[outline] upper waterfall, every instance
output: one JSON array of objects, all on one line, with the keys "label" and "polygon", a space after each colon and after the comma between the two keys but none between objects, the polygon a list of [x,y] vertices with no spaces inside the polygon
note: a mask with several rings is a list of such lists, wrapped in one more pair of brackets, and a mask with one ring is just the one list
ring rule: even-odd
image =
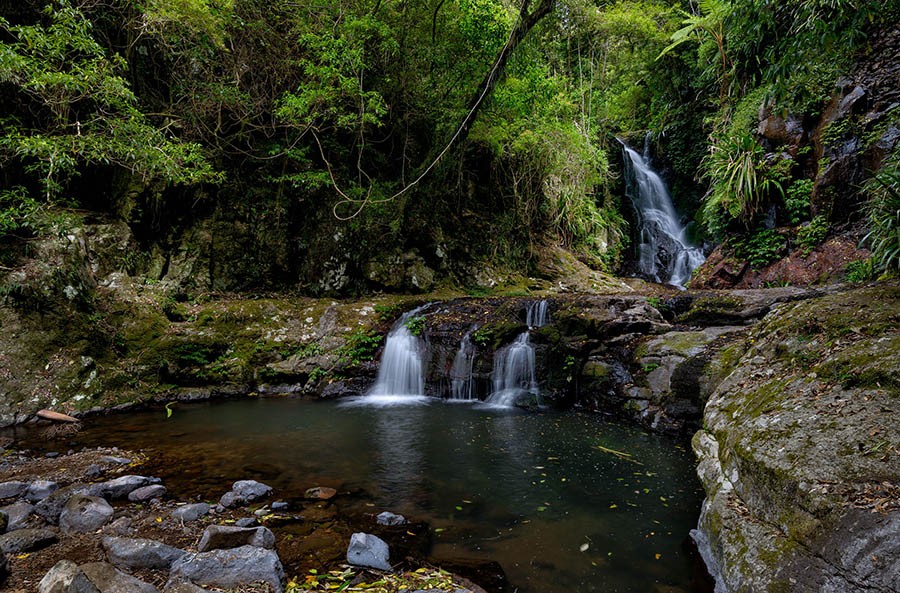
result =
[{"label": "upper waterfall", "polygon": [[639,154],[619,140],[623,145],[626,191],[635,208],[639,227],[638,266],[639,273],[652,281],[671,284],[682,288],[690,280],[693,270],[703,263],[705,257],[699,248],[691,245],[686,236],[685,227],[681,225],[665,183],[649,164],[649,143],[645,142],[644,155]]}]

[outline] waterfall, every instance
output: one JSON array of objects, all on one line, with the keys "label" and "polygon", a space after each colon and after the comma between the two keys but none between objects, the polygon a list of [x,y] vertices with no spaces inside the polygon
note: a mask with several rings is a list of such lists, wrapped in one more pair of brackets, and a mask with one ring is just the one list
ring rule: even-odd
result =
[{"label": "waterfall", "polygon": [[543,327],[545,325],[550,322],[549,307],[547,300],[541,300],[541,301],[529,304],[526,310],[526,325],[531,329]]},{"label": "waterfall", "polygon": [[535,396],[539,395],[535,374],[535,357],[534,350],[529,341],[529,332],[522,332],[513,343],[497,351],[495,355],[492,377],[494,390],[486,402],[500,406],[513,406],[518,398],[525,393],[529,393]]},{"label": "waterfall", "polygon": [[408,320],[421,311],[425,307],[420,307],[412,311],[405,313],[395,324],[388,334],[376,381],[366,396],[416,396],[424,394],[424,365],[423,356],[427,348],[424,340],[410,333],[407,324]]},{"label": "waterfall", "polygon": [[685,235],[685,228],[680,223],[670,196],[662,179],[649,166],[649,138],[648,134],[643,156],[622,143],[624,156],[626,191],[636,210],[639,225],[638,270],[641,275],[652,281],[671,284],[681,288],[690,280],[693,270],[704,262],[705,257],[700,249],[690,244]]},{"label": "waterfall", "polygon": [[457,400],[472,400],[476,398],[474,388],[473,369],[475,354],[474,346],[470,338],[470,333],[466,333],[461,342],[450,371],[451,392],[450,399]]}]

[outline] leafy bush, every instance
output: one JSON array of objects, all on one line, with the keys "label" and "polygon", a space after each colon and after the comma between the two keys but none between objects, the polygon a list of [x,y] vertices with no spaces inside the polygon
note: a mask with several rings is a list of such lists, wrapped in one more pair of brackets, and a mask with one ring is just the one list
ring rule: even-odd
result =
[{"label": "leafy bush", "polygon": [[860,283],[869,281],[873,279],[875,275],[874,263],[874,259],[870,257],[866,259],[851,262],[847,265],[846,272],[846,281],[853,283]]},{"label": "leafy bush", "polygon": [[410,318],[405,322],[405,326],[411,335],[418,337],[424,333],[425,327],[425,316],[415,316]]},{"label": "leafy bush", "polygon": [[895,151],[881,171],[865,185],[865,189],[869,196],[869,200],[866,206],[870,229],[863,242],[871,248],[874,268],[880,272],[892,273],[900,270],[900,152]]},{"label": "leafy bush", "polygon": [[749,262],[753,269],[758,270],[777,260],[786,246],[785,238],[774,229],[761,229],[749,234],[731,239],[730,244],[735,257],[740,260]]},{"label": "leafy bush", "polygon": [[715,141],[703,163],[704,176],[712,182],[711,190],[703,206],[701,216],[708,230],[715,236],[721,236],[732,221],[737,221],[748,227],[757,215],[769,205],[771,193],[775,191],[783,194],[781,182],[781,168],[767,161],[765,149],[759,144],[750,132],[733,131]]},{"label": "leafy bush", "polygon": [[823,242],[829,231],[830,225],[826,217],[819,215],[814,218],[810,223],[801,227],[797,233],[797,242],[799,246],[803,248],[803,257],[808,256],[812,249]]},{"label": "leafy bush", "polygon": [[788,220],[791,225],[796,225],[803,221],[808,219],[810,212],[810,203],[814,182],[809,179],[800,179],[794,181],[787,189],[785,197],[785,208]]}]

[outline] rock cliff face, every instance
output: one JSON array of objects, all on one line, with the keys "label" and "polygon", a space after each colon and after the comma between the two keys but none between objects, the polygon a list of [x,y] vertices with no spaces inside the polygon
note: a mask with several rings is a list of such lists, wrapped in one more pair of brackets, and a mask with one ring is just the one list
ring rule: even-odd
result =
[{"label": "rock cliff face", "polygon": [[692,439],[699,462],[698,472],[707,493],[696,537],[718,581],[717,592],[749,593],[762,591],[819,592],[860,591],[891,592],[900,590],[900,426],[896,421],[900,408],[900,288],[896,284],[837,294],[780,306],[766,317],[722,364],[730,370],[713,391],[704,413],[704,428]]}]

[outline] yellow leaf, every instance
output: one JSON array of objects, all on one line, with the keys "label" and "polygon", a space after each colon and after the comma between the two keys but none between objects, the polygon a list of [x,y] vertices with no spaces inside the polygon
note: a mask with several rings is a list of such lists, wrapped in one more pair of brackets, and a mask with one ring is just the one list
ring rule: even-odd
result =
[{"label": "yellow leaf", "polygon": [[655,555],[655,559],[658,560],[661,558],[661,554],[660,553],[656,553]]}]

